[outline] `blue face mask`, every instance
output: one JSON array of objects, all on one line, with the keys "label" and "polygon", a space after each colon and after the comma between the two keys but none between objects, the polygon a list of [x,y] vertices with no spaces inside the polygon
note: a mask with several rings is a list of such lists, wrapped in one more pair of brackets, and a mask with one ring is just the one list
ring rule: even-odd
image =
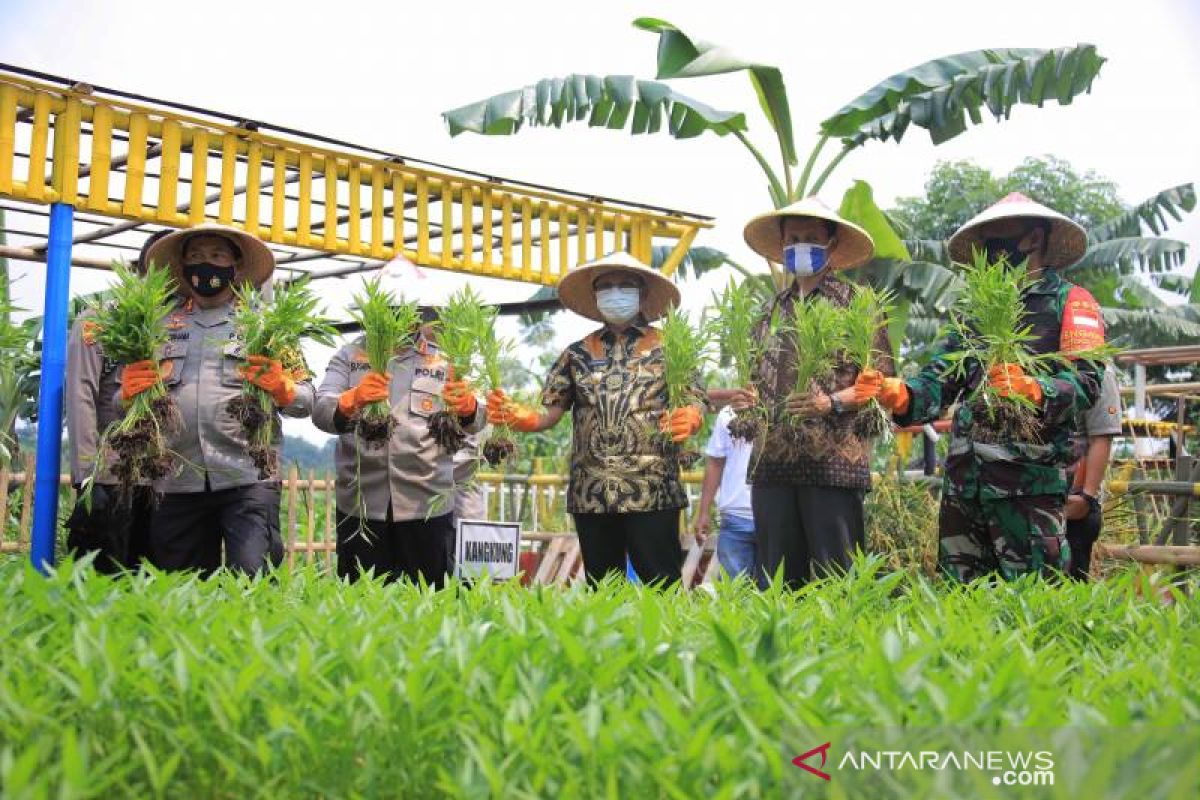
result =
[{"label": "blue face mask", "polygon": [[802,277],[815,275],[822,271],[828,265],[828,248],[820,245],[801,243],[797,243],[784,247],[784,267],[788,272]]}]

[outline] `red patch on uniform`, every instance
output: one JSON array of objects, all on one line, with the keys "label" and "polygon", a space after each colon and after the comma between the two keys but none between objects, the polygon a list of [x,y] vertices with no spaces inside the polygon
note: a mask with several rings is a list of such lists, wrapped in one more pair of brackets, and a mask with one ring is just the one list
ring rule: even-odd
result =
[{"label": "red patch on uniform", "polygon": [[1111,406],[1107,408],[1107,412],[1111,415],[1115,415],[1117,412],[1117,408]]},{"label": "red patch on uniform", "polygon": [[1060,352],[1066,354],[1082,352],[1100,347],[1104,344],[1104,324],[1101,310],[1098,304],[1089,292],[1081,287],[1073,287],[1068,294],[1063,314],[1060,338]]},{"label": "red patch on uniform", "polygon": [[432,410],[434,405],[433,401],[427,398],[422,401],[422,409],[426,411]]}]

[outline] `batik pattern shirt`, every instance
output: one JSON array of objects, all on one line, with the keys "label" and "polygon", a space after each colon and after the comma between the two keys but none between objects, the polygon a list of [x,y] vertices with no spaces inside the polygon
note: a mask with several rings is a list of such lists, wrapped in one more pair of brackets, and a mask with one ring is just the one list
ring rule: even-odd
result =
[{"label": "batik pattern shirt", "polygon": [[[688,500],[679,477],[678,448],[659,429],[668,404],[665,366],[659,331],[645,324],[628,327],[618,335],[606,326],[567,348],[552,367],[542,394],[543,405],[572,410],[573,438],[567,505],[569,513],[634,513],[686,507]],[[698,378],[692,388],[696,406],[706,404]]]},{"label": "batik pattern shirt", "polygon": [[[854,287],[828,274],[807,296],[802,297],[795,282],[776,297],[760,324],[757,335],[766,345],[756,372],[755,387],[770,416],[766,434],[757,441],[750,460],[749,483],[765,485],[803,485],[867,490],[871,484],[869,459],[872,442],[857,434],[855,424],[857,412],[833,413],[801,423],[790,422],[786,410],[787,397],[795,390],[797,355],[797,342],[770,322],[774,317],[782,321],[793,315],[799,303],[824,301],[839,307],[847,307]],[[840,353],[835,356],[835,368],[829,377],[818,382],[821,392],[831,395],[854,384],[860,371]],[[875,340],[875,368],[887,376],[895,373],[886,328],[881,328]],[[788,444],[796,424],[811,426],[816,433],[810,438],[822,446],[804,450]]]}]

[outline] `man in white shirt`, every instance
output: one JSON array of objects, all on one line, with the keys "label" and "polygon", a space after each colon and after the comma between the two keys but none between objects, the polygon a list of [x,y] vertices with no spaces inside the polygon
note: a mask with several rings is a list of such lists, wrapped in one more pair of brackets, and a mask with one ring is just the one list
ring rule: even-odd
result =
[{"label": "man in white shirt", "polygon": [[697,538],[702,541],[711,530],[710,511],[715,497],[720,518],[717,556],[721,565],[729,576],[751,575],[756,559],[755,530],[747,472],[752,449],[751,443],[732,438],[727,427],[734,416],[733,408],[726,406],[717,416],[706,450],[706,466],[696,524]]}]

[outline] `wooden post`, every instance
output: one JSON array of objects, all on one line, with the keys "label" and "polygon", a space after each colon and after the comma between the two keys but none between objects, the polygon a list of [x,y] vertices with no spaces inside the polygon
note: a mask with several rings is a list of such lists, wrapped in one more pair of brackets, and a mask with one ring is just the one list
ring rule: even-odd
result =
[{"label": "wooden post", "polygon": [[297,499],[298,468],[294,463],[289,469],[287,484],[287,542],[285,546],[287,550],[287,562],[289,570],[294,567],[295,559],[296,535]]},{"label": "wooden post", "polygon": [[336,493],[334,479],[330,473],[325,474],[325,529],[323,539],[325,557],[323,566],[327,571],[335,568],[334,560],[336,556],[335,548],[337,539],[335,515]]},{"label": "wooden post", "polygon": [[[1134,512],[1138,533],[1139,543],[1143,545],[1150,544],[1149,540],[1148,523],[1146,517],[1146,501],[1145,496],[1141,493],[1133,493],[1133,499]],[[1140,465],[1134,469],[1134,476],[1135,480],[1140,480],[1144,479],[1144,473]]]},{"label": "wooden post", "polygon": [[25,471],[23,483],[22,502],[22,508],[18,532],[18,550],[25,551],[31,530],[36,462],[33,454],[26,454],[24,458]]},{"label": "wooden post", "polygon": [[315,486],[315,473],[311,468],[308,473],[309,497],[309,501],[307,509],[307,526],[305,539],[306,543],[305,563],[308,565],[312,564],[314,556],[313,543],[314,545],[314,530],[316,523],[316,508],[317,496]]}]

